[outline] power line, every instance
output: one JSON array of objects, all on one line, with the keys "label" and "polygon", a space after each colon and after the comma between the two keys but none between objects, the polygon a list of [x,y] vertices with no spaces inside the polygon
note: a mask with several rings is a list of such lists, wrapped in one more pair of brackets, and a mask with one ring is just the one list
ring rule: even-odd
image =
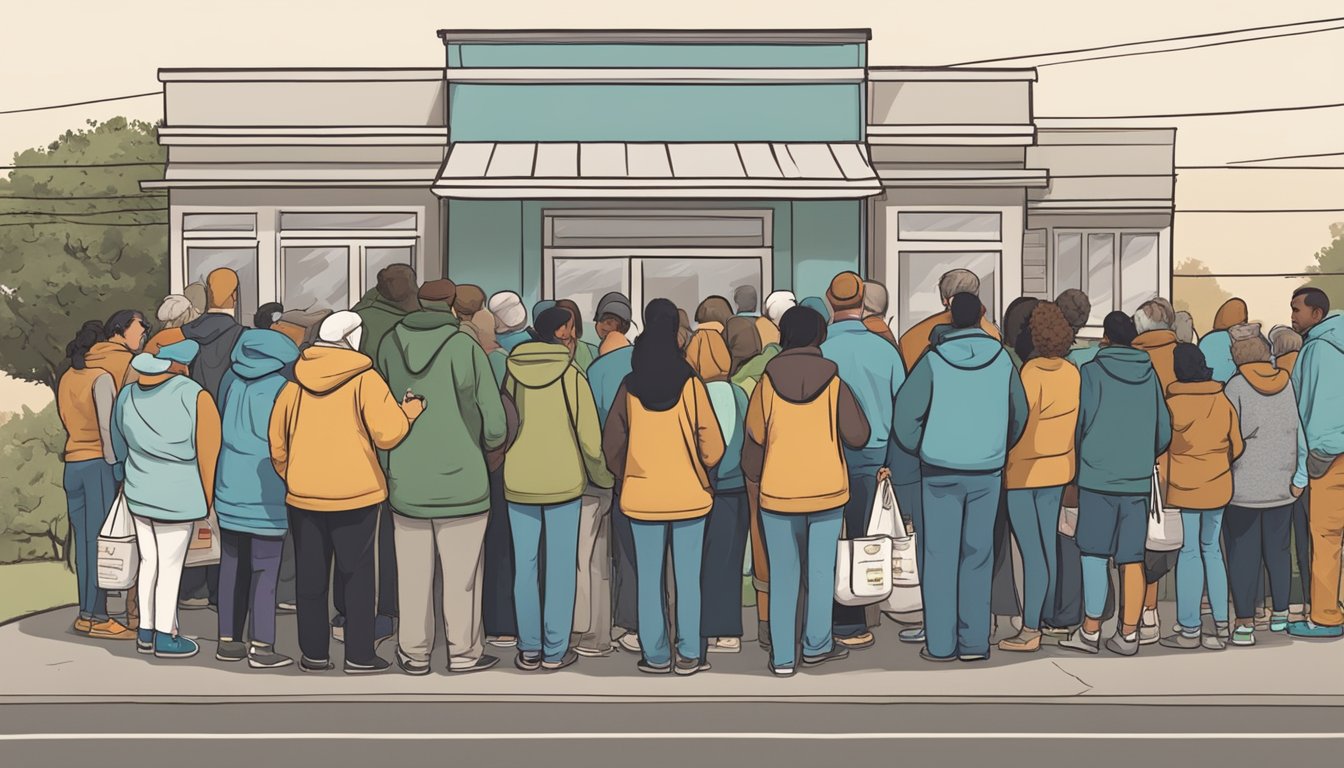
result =
[{"label": "power line", "polygon": [[1140,51],[1079,58],[1036,64],[1035,68],[1040,68],[1078,63],[1142,56],[1162,54],[1217,47],[1238,44],[1301,36],[1341,30],[1344,26],[1335,26],[1323,28],[1297,32],[1199,44],[1151,51]]},{"label": "power line", "polygon": [[1232,161],[1229,164],[1233,165],[1242,164],[1267,162],[1284,160],[1305,159],[1324,157],[1329,157],[1344,156],[1344,152],[1325,152],[1323,153],[1301,154]]},{"label": "power line", "polygon": [[1344,272],[1297,272],[1295,273],[1211,273],[1189,274],[1172,273],[1174,278],[1295,278],[1320,277],[1344,277]]},{"label": "power line", "polygon": [[1236,34],[1283,29],[1318,24],[1344,22],[1344,17],[1331,18],[1246,28],[1219,32],[1203,33],[1083,48],[969,61],[946,65],[952,67],[977,65],[1072,54],[1087,53],[1144,45],[1177,42]]},{"label": "power line", "polygon": [[1259,171],[1335,171],[1344,170],[1344,166],[1265,166],[1243,165],[1210,165],[1206,166],[1176,166],[1176,170],[1180,171],[1189,170],[1223,170],[1244,171],[1248,170]]},{"label": "power line", "polygon": [[7,115],[59,109],[126,100],[162,95],[164,91],[158,91],[141,93],[76,102],[0,111],[0,115]]},{"label": "power line", "polygon": [[1181,209],[1177,208],[1174,213],[1181,214],[1288,214],[1311,213],[1344,213],[1344,208],[1313,208],[1291,209]]},{"label": "power line", "polygon": [[1258,108],[1236,110],[1201,112],[1155,114],[1139,115],[1103,115],[1067,116],[1037,116],[1037,119],[1054,120],[1112,120],[1185,118],[1240,115],[1330,109],[1344,107],[1344,102],[1337,103],[1280,107]]},{"label": "power line", "polygon": [[6,211],[0,210],[0,216],[50,216],[73,217],[84,217],[128,213],[168,211],[169,207],[156,207],[152,208],[111,209],[102,211],[80,212],[36,211]]},{"label": "power line", "polygon": [[55,164],[9,165],[0,165],[0,170],[56,169],[69,168],[77,169],[127,167],[142,167],[147,166],[162,167],[165,162],[127,162],[123,163]]},{"label": "power line", "polygon": [[12,195],[0,193],[0,202],[8,200],[28,200],[51,201],[80,200],[114,200],[144,198],[160,198],[166,196],[166,193],[138,193],[118,195],[99,195],[81,196],[77,195],[61,196],[46,196]]},{"label": "power line", "polygon": [[103,227],[142,227],[167,226],[168,222],[164,221],[152,222],[101,222],[81,221],[62,218],[38,222],[16,222],[0,223],[0,227],[36,226],[50,226],[60,224]]}]

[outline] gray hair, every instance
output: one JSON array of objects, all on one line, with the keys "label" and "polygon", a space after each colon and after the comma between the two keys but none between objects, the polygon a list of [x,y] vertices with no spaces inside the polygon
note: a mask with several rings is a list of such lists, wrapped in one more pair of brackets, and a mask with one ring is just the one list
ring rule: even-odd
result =
[{"label": "gray hair", "polygon": [[886,314],[889,306],[889,297],[887,288],[882,283],[870,280],[864,282],[864,295],[863,308],[865,316],[881,316]]},{"label": "gray hair", "polygon": [[953,269],[943,274],[939,281],[939,288],[940,296],[944,302],[950,301],[952,297],[959,293],[978,294],[980,289],[980,280],[976,274],[966,269]]},{"label": "gray hair", "polygon": [[1168,300],[1158,297],[1142,303],[1135,312],[1133,316],[1137,332],[1141,334],[1152,330],[1172,330],[1176,317],[1175,309]]},{"label": "gray hair", "polygon": [[1258,324],[1250,325],[1234,326],[1240,328],[1244,328],[1249,334],[1253,329],[1253,335],[1247,335],[1234,339],[1231,344],[1230,351],[1233,362],[1238,367],[1247,363],[1260,362],[1269,362],[1271,358],[1271,346],[1268,340],[1258,332]]},{"label": "gray hair", "polygon": [[736,311],[741,312],[756,312],[759,298],[756,288],[753,285],[745,284],[736,288],[733,292],[733,300],[736,306]]},{"label": "gray hair", "polygon": [[1189,312],[1181,311],[1176,313],[1175,321],[1172,329],[1176,334],[1178,341],[1186,343],[1195,343],[1195,331],[1193,317]]},{"label": "gray hair", "polygon": [[1302,336],[1289,326],[1279,325],[1272,328],[1269,333],[1269,338],[1272,354],[1277,357],[1301,350],[1303,342]]}]

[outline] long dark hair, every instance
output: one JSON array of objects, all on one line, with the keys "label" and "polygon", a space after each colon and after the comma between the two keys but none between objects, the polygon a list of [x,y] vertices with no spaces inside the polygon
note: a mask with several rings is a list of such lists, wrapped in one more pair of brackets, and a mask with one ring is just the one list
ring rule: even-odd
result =
[{"label": "long dark hair", "polygon": [[557,343],[555,332],[575,318],[569,310],[559,306],[555,306],[544,310],[534,319],[533,330],[534,340],[549,343]]},{"label": "long dark hair", "polygon": [[104,323],[96,320],[89,320],[82,324],[72,340],[67,344],[65,354],[70,361],[72,369],[81,370],[86,367],[85,358],[90,349],[99,342],[106,341],[107,337],[104,331]]},{"label": "long dark hair", "polygon": [[790,349],[813,346],[818,346],[825,341],[827,334],[827,321],[819,312],[807,306],[799,305],[786,310],[780,321],[781,345],[782,349]]},{"label": "long dark hair", "polygon": [[631,372],[626,379],[627,392],[638,399],[647,409],[664,410],[677,400],[687,380],[696,374],[685,359],[678,341],[679,318],[676,306],[667,299],[659,298],[649,302],[644,311],[644,329],[635,340],[631,360]]},{"label": "long dark hair", "polygon": [[103,331],[106,339],[125,333],[133,321],[138,320],[145,326],[148,333],[148,324],[143,313],[137,310],[123,309],[113,313],[103,325]]}]

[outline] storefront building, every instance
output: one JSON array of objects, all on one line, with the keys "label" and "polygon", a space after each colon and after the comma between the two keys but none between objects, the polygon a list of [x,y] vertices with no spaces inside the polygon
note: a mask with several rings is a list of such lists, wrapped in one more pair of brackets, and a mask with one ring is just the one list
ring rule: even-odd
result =
[{"label": "storefront building", "polygon": [[517,290],[529,304],[541,298],[571,297],[590,314],[598,296],[619,289],[639,304],[660,295],[691,311],[707,294],[729,295],[739,284],[820,296],[834,273],[851,269],[889,284],[893,323],[904,327],[938,308],[937,278],[959,265],[981,274],[983,299],[995,314],[1019,294],[1047,296],[1072,285],[1098,295],[1097,317],[1170,290],[1173,132],[1167,131],[1046,131],[1031,121],[1032,70],[869,68],[866,30],[823,31],[440,32],[447,56],[444,69],[278,70],[164,70],[166,179],[145,185],[170,191],[173,290],[222,265],[240,271],[244,312],[273,299],[290,308],[351,306],[370,287],[379,268],[410,262],[424,280],[445,276],[492,291]]}]

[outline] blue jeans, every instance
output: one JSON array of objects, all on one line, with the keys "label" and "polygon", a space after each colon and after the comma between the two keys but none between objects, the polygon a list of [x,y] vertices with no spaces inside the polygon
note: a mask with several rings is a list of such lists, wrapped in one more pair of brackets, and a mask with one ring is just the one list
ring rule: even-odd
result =
[{"label": "blue jeans", "polygon": [[910,518],[916,537],[915,541],[916,549],[916,561],[918,575],[922,584],[924,564],[923,542],[924,532],[922,483],[916,482],[902,485],[893,484],[893,490],[902,519]]},{"label": "blue jeans", "polygon": [[631,519],[630,524],[634,542],[637,583],[638,634],[645,661],[652,666],[665,667],[671,663],[665,599],[664,570],[665,557],[670,542],[673,574],[675,585],[677,652],[684,659],[701,659],[701,569],[706,519],[701,517],[696,519],[667,522],[654,522]]},{"label": "blue jeans", "polygon": [[115,500],[116,488],[112,465],[101,458],[64,464],[63,487],[66,493],[69,522],[72,529],[80,618],[101,621],[107,620],[106,592],[98,587],[98,536]]},{"label": "blue jeans", "polygon": [[994,549],[994,530],[1002,484],[1001,472],[981,474],[946,474],[923,477],[924,564],[922,582],[927,651],[930,655],[940,658],[988,654],[991,616],[990,600]]},{"label": "blue jeans", "polygon": [[[877,484],[876,469],[849,475],[850,497],[843,509],[844,527],[844,537],[851,539],[865,536],[875,497]],[[865,608],[861,606],[845,606],[835,602],[833,609],[833,632],[835,637],[846,638],[858,636],[868,631],[865,615]]]},{"label": "blue jeans", "polygon": [[1024,582],[1023,622],[1026,629],[1039,629],[1043,615],[1053,615],[1056,595],[1058,523],[1064,486],[1007,490],[1007,502],[1010,521],[1023,560]]},{"label": "blue jeans", "polygon": [[[530,654],[541,653],[546,661],[557,662],[563,659],[569,648],[576,596],[577,558],[580,498],[564,503],[544,506],[507,502],[514,554],[514,599],[519,633],[518,650]],[[539,562],[544,530],[545,572],[543,576]],[[544,577],[544,604],[542,583]]]},{"label": "blue jeans", "polygon": [[770,602],[769,623],[772,641],[772,662],[776,668],[792,668],[796,665],[797,615],[800,592],[804,600],[802,655],[812,657],[828,653],[832,647],[832,612],[837,546],[842,525],[842,507],[814,513],[776,513],[761,509],[760,517],[770,571]]},{"label": "blue jeans", "polygon": [[1228,605],[1229,597],[1226,565],[1221,546],[1221,533],[1224,509],[1211,510],[1181,510],[1183,530],[1183,542],[1176,565],[1177,609],[1178,624],[1188,634],[1198,632],[1201,626],[1200,603],[1206,587],[1213,618],[1216,623],[1226,623],[1228,619]]}]

